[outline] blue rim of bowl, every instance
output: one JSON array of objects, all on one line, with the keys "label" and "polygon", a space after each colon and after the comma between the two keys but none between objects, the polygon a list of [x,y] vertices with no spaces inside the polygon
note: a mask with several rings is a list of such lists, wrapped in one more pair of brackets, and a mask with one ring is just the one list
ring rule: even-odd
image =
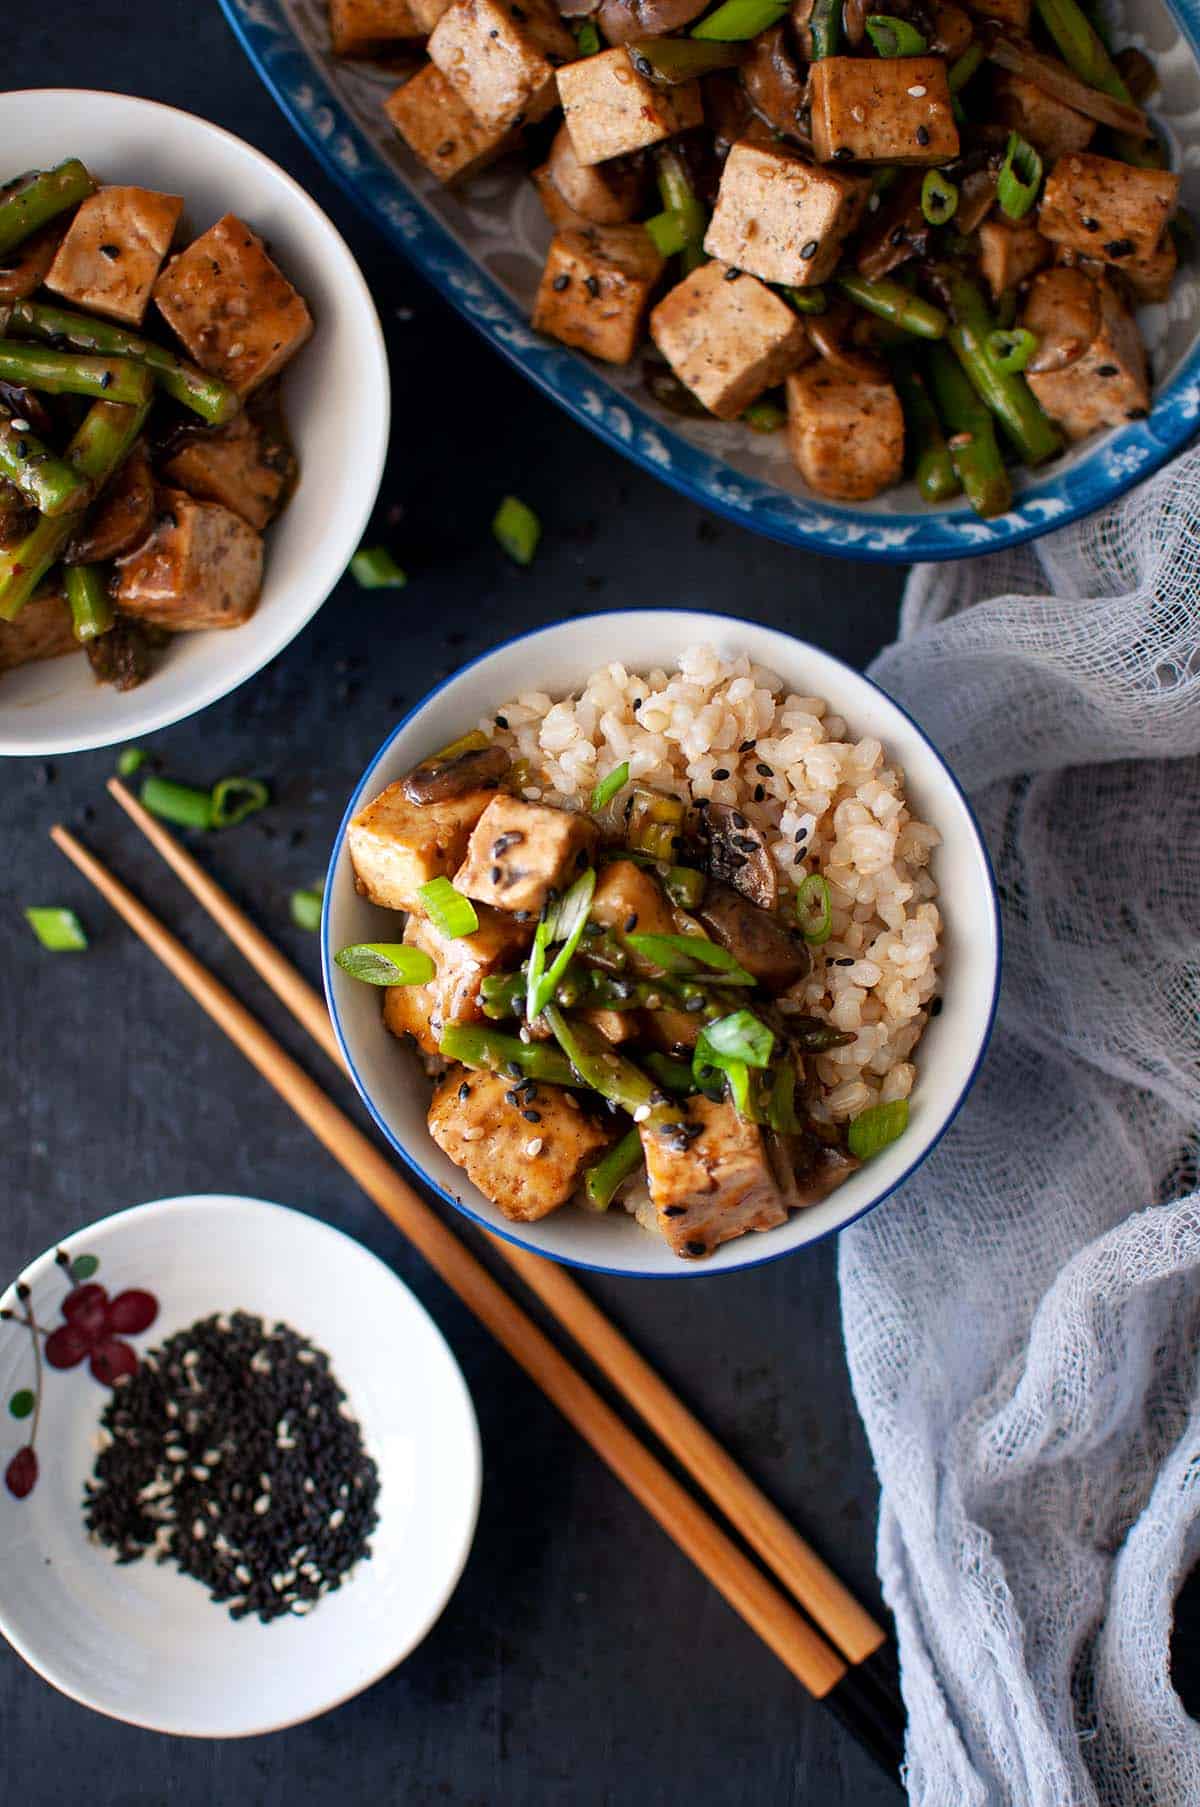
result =
[{"label": "blue rim of bowl", "polygon": [[[323,983],[334,1034],[353,1083],[376,1126],[414,1174],[435,1195],[481,1229],[520,1248],[570,1268],[619,1277],[659,1280],[725,1276],[746,1271],[802,1252],[838,1235],[882,1204],[912,1177],[934,1151],[958,1116],[976,1080],[989,1046],[998,1013],[1003,956],[1003,930],[994,869],[977,815],[959,781],[934,742],[911,714],[873,679],[821,648],[815,650],[875,691],[906,720],[933,755],[967,815],[987,879],[995,942],[990,1006],[977,1051],[957,1097],[939,1129],[915,1160],[886,1188],[851,1217],[799,1245],[782,1248],[724,1268],[680,1261],[678,1269],[648,1270],[582,1260],[525,1240],[513,1231],[486,1218],[438,1183],[396,1134],[376,1104],[362,1078],[344,1032],[336,996],[330,940],[330,915],[333,887],[349,824],[375,772],[395,740],[424,709],[467,672],[547,630],[545,625],[498,643],[440,682],[409,710],[380,744],[354,788],[336,834],[327,869],[320,934]],[[580,622],[601,619],[608,613],[636,613],[637,611],[598,611],[574,619]],[[735,617],[713,615],[712,620],[736,629],[740,624]],[[777,628],[800,647],[808,644]]]},{"label": "blue rim of bowl", "polygon": [[[809,499],[747,475],[688,442],[607,382],[596,365],[533,332],[521,309],[429,212],[398,170],[377,152],[342,104],[322,65],[297,39],[280,0],[219,0],[231,27],[268,91],[326,170],[443,297],[533,384],[614,449],[685,496],[730,521],[790,545],[838,556],[881,562],[941,561],[1010,548],[1100,509],[1157,469],[1191,437],[1200,421],[1200,337],[1158,395],[1148,417],[1111,433],[1072,467],[1030,482],[1009,514],[984,522],[968,508],[905,514],[878,514]],[[1200,57],[1200,0],[1163,0],[1198,62]]]}]

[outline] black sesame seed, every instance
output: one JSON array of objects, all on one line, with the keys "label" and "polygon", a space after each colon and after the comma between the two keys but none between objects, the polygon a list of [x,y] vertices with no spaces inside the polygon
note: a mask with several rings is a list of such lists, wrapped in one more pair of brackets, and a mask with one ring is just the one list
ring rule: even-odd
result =
[{"label": "black sesame seed", "polygon": [[805,261],[811,261],[817,254],[819,247],[818,241],[814,239],[808,241],[801,247],[800,254],[801,259]]},{"label": "black sesame seed", "polygon": [[749,828],[749,823],[747,818],[739,812],[733,811],[729,817],[733,827],[739,830],[743,830]]},{"label": "black sesame seed", "polygon": [[941,1014],[943,1007],[943,998],[939,995],[933,998],[929,1007],[929,1014],[930,1018],[935,1018]]},{"label": "black sesame seed", "polygon": [[764,777],[774,777],[773,768],[764,762],[759,761],[754,768],[758,774]]},{"label": "black sesame seed", "polygon": [[1082,215],[1080,221],[1081,227],[1090,233],[1098,231],[1100,227],[1100,221],[1092,216]]},{"label": "black sesame seed", "polygon": [[453,154],[456,147],[456,140],[450,139],[442,142],[436,149],[435,155],[440,158],[446,158]]},{"label": "black sesame seed", "polygon": [[688,1240],[684,1245],[685,1252],[690,1256],[695,1257],[704,1256],[708,1251],[706,1243],[700,1240]]},{"label": "black sesame seed", "polygon": [[798,848],[793,857],[793,864],[796,866],[802,865],[807,855],[804,850]]},{"label": "black sesame seed", "polygon": [[739,747],[739,752],[744,753],[753,750],[756,745],[756,740],[752,738],[743,741]]},{"label": "black sesame seed", "polygon": [[706,811],[710,806],[710,799],[702,797],[696,799],[695,804],[696,809],[701,812]]},{"label": "black sesame seed", "polygon": [[753,797],[755,802],[762,802],[765,798],[765,787],[760,783],[754,787]]},{"label": "black sesame seed", "polygon": [[471,1089],[469,1083],[465,1081],[460,1084],[458,1091],[458,1098],[460,1102],[464,1102],[469,1098]]},{"label": "black sesame seed", "polygon": [[109,370],[105,370],[100,378],[100,387],[106,390],[111,386],[113,379],[113,373]]},{"label": "black sesame seed", "polygon": [[631,933],[636,929],[638,921],[638,915],[635,910],[625,919],[624,928],[625,933]]},{"label": "black sesame seed", "polygon": [[807,838],[809,832],[807,826],[802,826],[795,831],[794,842],[799,843]]},{"label": "black sesame seed", "polygon": [[852,159],[853,155],[853,151],[848,147],[839,147],[833,151],[833,159],[839,161],[847,161]]},{"label": "black sesame seed", "polygon": [[101,254],[108,260],[116,260],[120,255],[120,248],[117,244],[107,243],[99,247]]},{"label": "black sesame seed", "polygon": [[498,865],[493,865],[491,869],[490,876],[491,881],[494,885],[499,884],[503,876],[502,868]]},{"label": "black sesame seed", "polygon": [[639,697],[634,697],[632,704],[632,708],[635,713],[642,707],[643,699]]},{"label": "black sesame seed", "polygon": [[712,774],[713,781],[726,781],[730,776],[730,771],[726,768],[722,767],[714,770]]},{"label": "black sesame seed", "polygon": [[1110,257],[1116,259],[1126,257],[1133,253],[1135,248],[1133,240],[1127,237],[1107,241],[1103,246],[1104,252]]},{"label": "black sesame seed", "polygon": [[833,963],[840,967],[852,967],[855,963],[855,957],[851,956],[837,958]]},{"label": "black sesame seed", "polygon": [[1107,378],[1115,376],[1119,374],[1118,366],[1110,363],[1097,367],[1096,372],[1097,376]]},{"label": "black sesame seed", "polygon": [[740,278],[742,272],[739,268],[731,266],[725,271],[724,280],[728,282],[735,281]]},{"label": "black sesame seed", "polygon": [[686,1207],[679,1205],[671,1205],[663,1207],[663,1215],[669,1217],[676,1217],[686,1214]]},{"label": "black sesame seed", "polygon": [[733,845],[747,853],[752,854],[758,852],[759,842],[747,836],[736,835],[732,837]]},{"label": "black sesame seed", "polygon": [[497,714],[494,719],[496,726],[503,730],[507,730],[509,726],[508,720],[504,716]]},{"label": "black sesame seed", "polygon": [[645,56],[639,53],[633,59],[634,67],[637,73],[645,79],[649,80],[653,78],[654,72],[653,66]]},{"label": "black sesame seed", "polygon": [[917,127],[915,136],[918,144],[924,147],[928,145],[930,141],[930,135],[928,129],[923,125]]},{"label": "black sesame seed", "polygon": [[584,285],[589,295],[595,298],[600,293],[600,286],[598,278],[594,275],[589,274],[584,280]]},{"label": "black sesame seed", "polygon": [[556,292],[562,292],[569,286],[570,280],[569,275],[563,273],[554,277],[552,284],[552,289]]},{"label": "black sesame seed", "polygon": [[1136,407],[1126,411],[1126,418],[1130,421],[1139,421],[1148,417],[1148,410],[1144,407]]},{"label": "black sesame seed", "polygon": [[894,247],[898,247],[906,241],[907,237],[907,232],[903,226],[897,226],[892,231],[889,238],[889,243]]},{"label": "black sesame seed", "polygon": [[522,1109],[521,1114],[524,1120],[532,1124],[540,1123],[541,1119],[541,1113],[534,1109],[530,1108]]}]

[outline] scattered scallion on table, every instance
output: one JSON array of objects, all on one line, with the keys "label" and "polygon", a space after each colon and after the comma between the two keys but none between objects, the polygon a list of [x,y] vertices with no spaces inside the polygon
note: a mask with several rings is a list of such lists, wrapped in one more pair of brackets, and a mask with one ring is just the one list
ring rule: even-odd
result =
[{"label": "scattered scallion on table", "polygon": [[241,776],[229,776],[214,784],[211,795],[211,826],[218,828],[234,826],[265,807],[270,801],[270,791],[263,781]]},{"label": "scattered scallion on table", "polygon": [[140,791],[140,802],[150,813],[177,826],[207,830],[213,826],[212,792],[189,787],[153,774],[144,779]]},{"label": "scattered scallion on table", "polygon": [[298,927],[309,932],[319,931],[323,902],[323,884],[293,891],[290,898],[290,913],[293,923]]},{"label": "scattered scallion on table", "polygon": [[392,588],[404,587],[407,582],[406,574],[386,546],[361,547],[355,554],[350,563],[350,572],[359,586],[365,589]]},{"label": "scattered scallion on table", "polygon": [[508,556],[520,565],[527,566],[531,564],[541,537],[542,528],[538,516],[520,499],[510,495],[503,498],[492,521],[492,532],[498,543]]},{"label": "scattered scallion on table", "polygon": [[435,977],[436,967],[430,955],[421,949],[403,944],[355,944],[343,948],[335,954],[335,963],[351,977],[366,983],[381,986],[425,984]]},{"label": "scattered scallion on table", "polygon": [[437,931],[449,939],[458,939],[476,932],[479,927],[478,915],[469,898],[455,888],[448,877],[442,875],[419,887],[418,892],[427,916]]},{"label": "scattered scallion on table", "polygon": [[67,908],[41,906],[25,908],[24,914],[38,941],[46,949],[53,952],[82,951],[89,947],[86,934],[75,912]]},{"label": "scattered scallion on table", "polygon": [[117,774],[123,778],[135,775],[150,757],[146,749],[134,745],[123,749],[117,758]]},{"label": "scattered scallion on table", "polygon": [[870,1159],[901,1136],[907,1128],[909,1119],[909,1105],[907,1099],[900,1099],[870,1107],[851,1122],[848,1131],[848,1145],[850,1153],[860,1160]]}]

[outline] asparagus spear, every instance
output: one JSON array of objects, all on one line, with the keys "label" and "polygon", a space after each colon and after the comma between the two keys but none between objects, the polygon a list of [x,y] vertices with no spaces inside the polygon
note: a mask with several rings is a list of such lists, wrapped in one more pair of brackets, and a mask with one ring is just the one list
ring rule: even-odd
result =
[{"label": "asparagus spear", "polygon": [[998,448],[992,418],[968,380],[960,363],[944,344],[932,346],[929,356],[929,373],[937,407],[949,435],[948,444],[955,469],[972,508],[984,519],[1005,513],[1011,504],[1011,485]]},{"label": "asparagus spear", "polygon": [[[137,406],[107,401],[95,401],[66,449],[66,462],[97,491],[122,463],[140,432],[150,405],[148,401]],[[58,557],[77,523],[74,515],[43,516],[19,544],[0,549],[0,620],[14,620]]]},{"label": "asparagus spear", "polygon": [[149,372],[135,363],[117,358],[98,357],[0,340],[0,380],[52,394],[72,393],[136,405],[148,400],[152,390],[152,379]]},{"label": "asparagus spear", "polygon": [[223,425],[240,410],[240,399],[230,386],[165,349],[115,325],[48,304],[23,300],[13,308],[8,332],[78,351],[124,358],[147,367],[161,389],[212,425]]},{"label": "asparagus spear", "polygon": [[749,46],[738,42],[704,42],[696,39],[661,37],[627,43],[625,47],[635,70],[645,79],[666,86],[679,85],[717,70],[736,65],[746,60]]},{"label": "asparagus spear", "polygon": [[39,227],[67,209],[76,205],[95,191],[96,183],[79,159],[68,159],[50,171],[30,172],[0,192],[0,256],[5,255]]},{"label": "asparagus spear", "polygon": [[471,1067],[512,1072],[513,1077],[526,1077],[550,1084],[573,1087],[579,1083],[566,1056],[548,1043],[526,1042],[479,1025],[449,1024],[443,1029],[438,1050],[446,1057]]},{"label": "asparagus spear", "polygon": [[809,20],[813,62],[838,54],[842,19],[842,0],[814,0]]},{"label": "asparagus spear", "polygon": [[668,143],[659,148],[655,164],[657,184],[664,209],[678,218],[687,236],[680,253],[681,267],[685,276],[705,261],[702,243],[708,220],[708,214],[697,197],[686,163],[676,148]]},{"label": "asparagus spear", "polygon": [[649,1052],[644,1057],[644,1065],[658,1083],[675,1096],[685,1096],[695,1092],[696,1087],[691,1064],[659,1052]]},{"label": "asparagus spear", "polygon": [[74,634],[77,641],[86,643],[109,631],[114,624],[115,614],[110,596],[100,568],[94,565],[72,565],[65,568],[64,585],[71,610]]},{"label": "asparagus spear", "polygon": [[939,339],[945,336],[949,322],[944,310],[923,300],[899,283],[886,279],[872,281],[856,275],[846,275],[837,279],[837,286],[854,302],[868,311],[916,336],[928,339]]},{"label": "asparagus spear", "polygon": [[638,1123],[672,1108],[650,1077],[632,1062],[617,1053],[605,1039],[587,1025],[568,1019],[556,1004],[547,1005],[544,1015],[577,1077],[574,1083],[583,1084],[629,1112]]},{"label": "asparagus spear", "polygon": [[914,458],[914,476],[921,496],[929,503],[943,502],[961,493],[962,487],[947,446],[940,421],[921,376],[907,360],[898,358],[893,367],[893,378],[904,413],[907,441]]},{"label": "asparagus spear", "polygon": [[947,265],[944,278],[953,322],[947,339],[977,394],[998,420],[1023,460],[1034,467],[1062,451],[1062,437],[1046,416],[1023,375],[1000,370],[988,352],[988,336],[995,326],[980,287],[960,269]]},{"label": "asparagus spear", "polygon": [[0,474],[17,488],[26,499],[44,515],[57,515],[83,506],[90,496],[90,487],[65,460],[56,456],[27,428],[15,429],[10,419],[0,419]]},{"label": "asparagus spear", "polygon": [[643,1162],[641,1139],[638,1129],[634,1127],[627,1132],[600,1160],[587,1170],[585,1177],[585,1196],[589,1207],[600,1213],[607,1209],[621,1184],[633,1174]]}]

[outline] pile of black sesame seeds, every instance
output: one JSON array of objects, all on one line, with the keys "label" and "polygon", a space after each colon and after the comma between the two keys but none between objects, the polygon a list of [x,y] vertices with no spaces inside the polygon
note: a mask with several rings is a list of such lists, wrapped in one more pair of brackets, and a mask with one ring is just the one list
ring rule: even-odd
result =
[{"label": "pile of black sesame seeds", "polygon": [[236,1620],[255,1613],[262,1622],[311,1611],[323,1593],[337,1589],[357,1562],[370,1556],[369,1538],[378,1523],[379,1476],[325,1354],[289,1327],[238,1312],[204,1319],[143,1356],[138,1372],[115,1390],[100,1422],[104,1444],[85,1489],[84,1514],[88,1532],[126,1564],[151,1553],[200,1581]]}]

